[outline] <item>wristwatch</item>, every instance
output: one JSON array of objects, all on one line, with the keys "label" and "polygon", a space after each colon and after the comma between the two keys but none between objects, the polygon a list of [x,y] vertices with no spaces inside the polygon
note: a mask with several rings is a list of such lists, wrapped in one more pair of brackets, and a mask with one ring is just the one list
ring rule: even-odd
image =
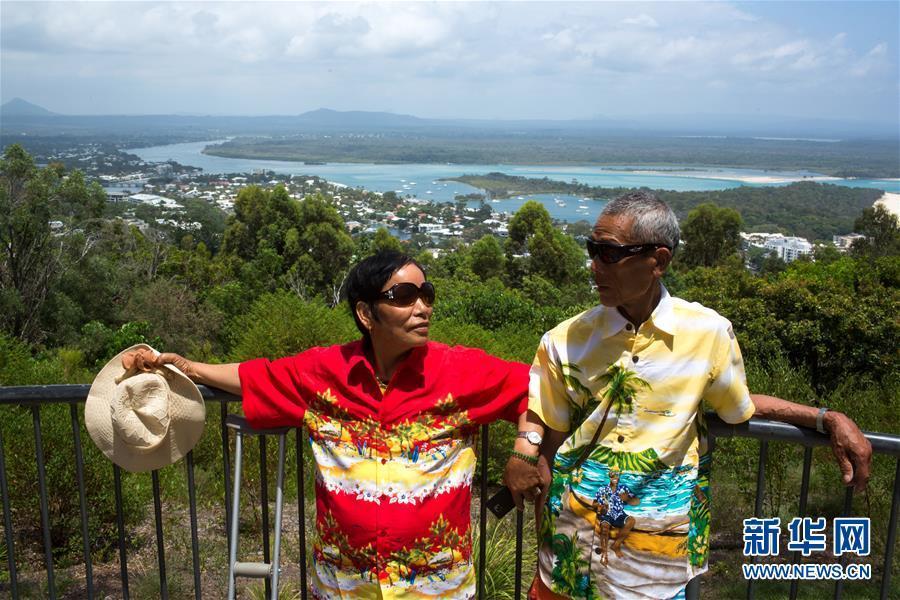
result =
[{"label": "wristwatch", "polygon": [[824,417],[825,413],[829,410],[827,407],[821,407],[818,412],[816,419],[816,430],[820,433],[824,434],[828,432],[824,429]]},{"label": "wristwatch", "polygon": [[538,446],[542,443],[542,435],[535,431],[529,431],[525,432],[521,431],[517,433],[517,438],[523,438],[533,445]]}]

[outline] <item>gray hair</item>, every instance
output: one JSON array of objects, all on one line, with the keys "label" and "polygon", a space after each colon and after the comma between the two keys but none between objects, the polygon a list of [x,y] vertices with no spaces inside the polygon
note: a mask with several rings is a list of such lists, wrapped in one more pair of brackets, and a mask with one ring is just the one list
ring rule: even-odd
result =
[{"label": "gray hair", "polygon": [[601,216],[619,216],[630,217],[634,219],[631,233],[636,243],[654,243],[665,244],[674,251],[678,247],[680,239],[680,231],[677,218],[669,206],[650,192],[639,191],[626,194],[615,199],[608,203],[602,211]]}]

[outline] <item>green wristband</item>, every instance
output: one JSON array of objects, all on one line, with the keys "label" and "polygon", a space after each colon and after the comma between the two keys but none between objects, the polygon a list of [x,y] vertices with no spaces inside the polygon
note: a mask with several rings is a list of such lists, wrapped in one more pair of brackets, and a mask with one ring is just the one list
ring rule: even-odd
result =
[{"label": "green wristband", "polygon": [[538,464],[538,456],[530,456],[521,452],[514,450],[511,451],[511,456],[535,466]]}]

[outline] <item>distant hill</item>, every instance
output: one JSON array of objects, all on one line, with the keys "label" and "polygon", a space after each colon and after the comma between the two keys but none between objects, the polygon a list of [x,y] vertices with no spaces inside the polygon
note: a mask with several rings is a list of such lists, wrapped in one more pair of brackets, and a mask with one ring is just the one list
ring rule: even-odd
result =
[{"label": "distant hill", "polygon": [[324,108],[304,113],[297,116],[297,122],[303,124],[344,128],[348,127],[367,128],[417,126],[428,124],[430,120],[420,118],[408,115],[383,112],[361,111],[337,111]]},{"label": "distant hill", "polygon": [[19,98],[14,98],[0,106],[0,115],[5,116],[55,116],[56,114],[42,107]]}]

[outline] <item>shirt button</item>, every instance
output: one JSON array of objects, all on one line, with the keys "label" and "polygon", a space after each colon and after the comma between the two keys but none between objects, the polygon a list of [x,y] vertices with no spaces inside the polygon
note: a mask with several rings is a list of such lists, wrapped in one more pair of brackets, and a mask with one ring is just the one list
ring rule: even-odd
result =
[{"label": "shirt button", "polygon": [[625,441],[625,437],[623,435],[619,435],[617,439],[619,443],[623,443]]},{"label": "shirt button", "polygon": [[637,363],[639,361],[639,357],[636,355],[632,357],[632,359],[633,363]]}]

